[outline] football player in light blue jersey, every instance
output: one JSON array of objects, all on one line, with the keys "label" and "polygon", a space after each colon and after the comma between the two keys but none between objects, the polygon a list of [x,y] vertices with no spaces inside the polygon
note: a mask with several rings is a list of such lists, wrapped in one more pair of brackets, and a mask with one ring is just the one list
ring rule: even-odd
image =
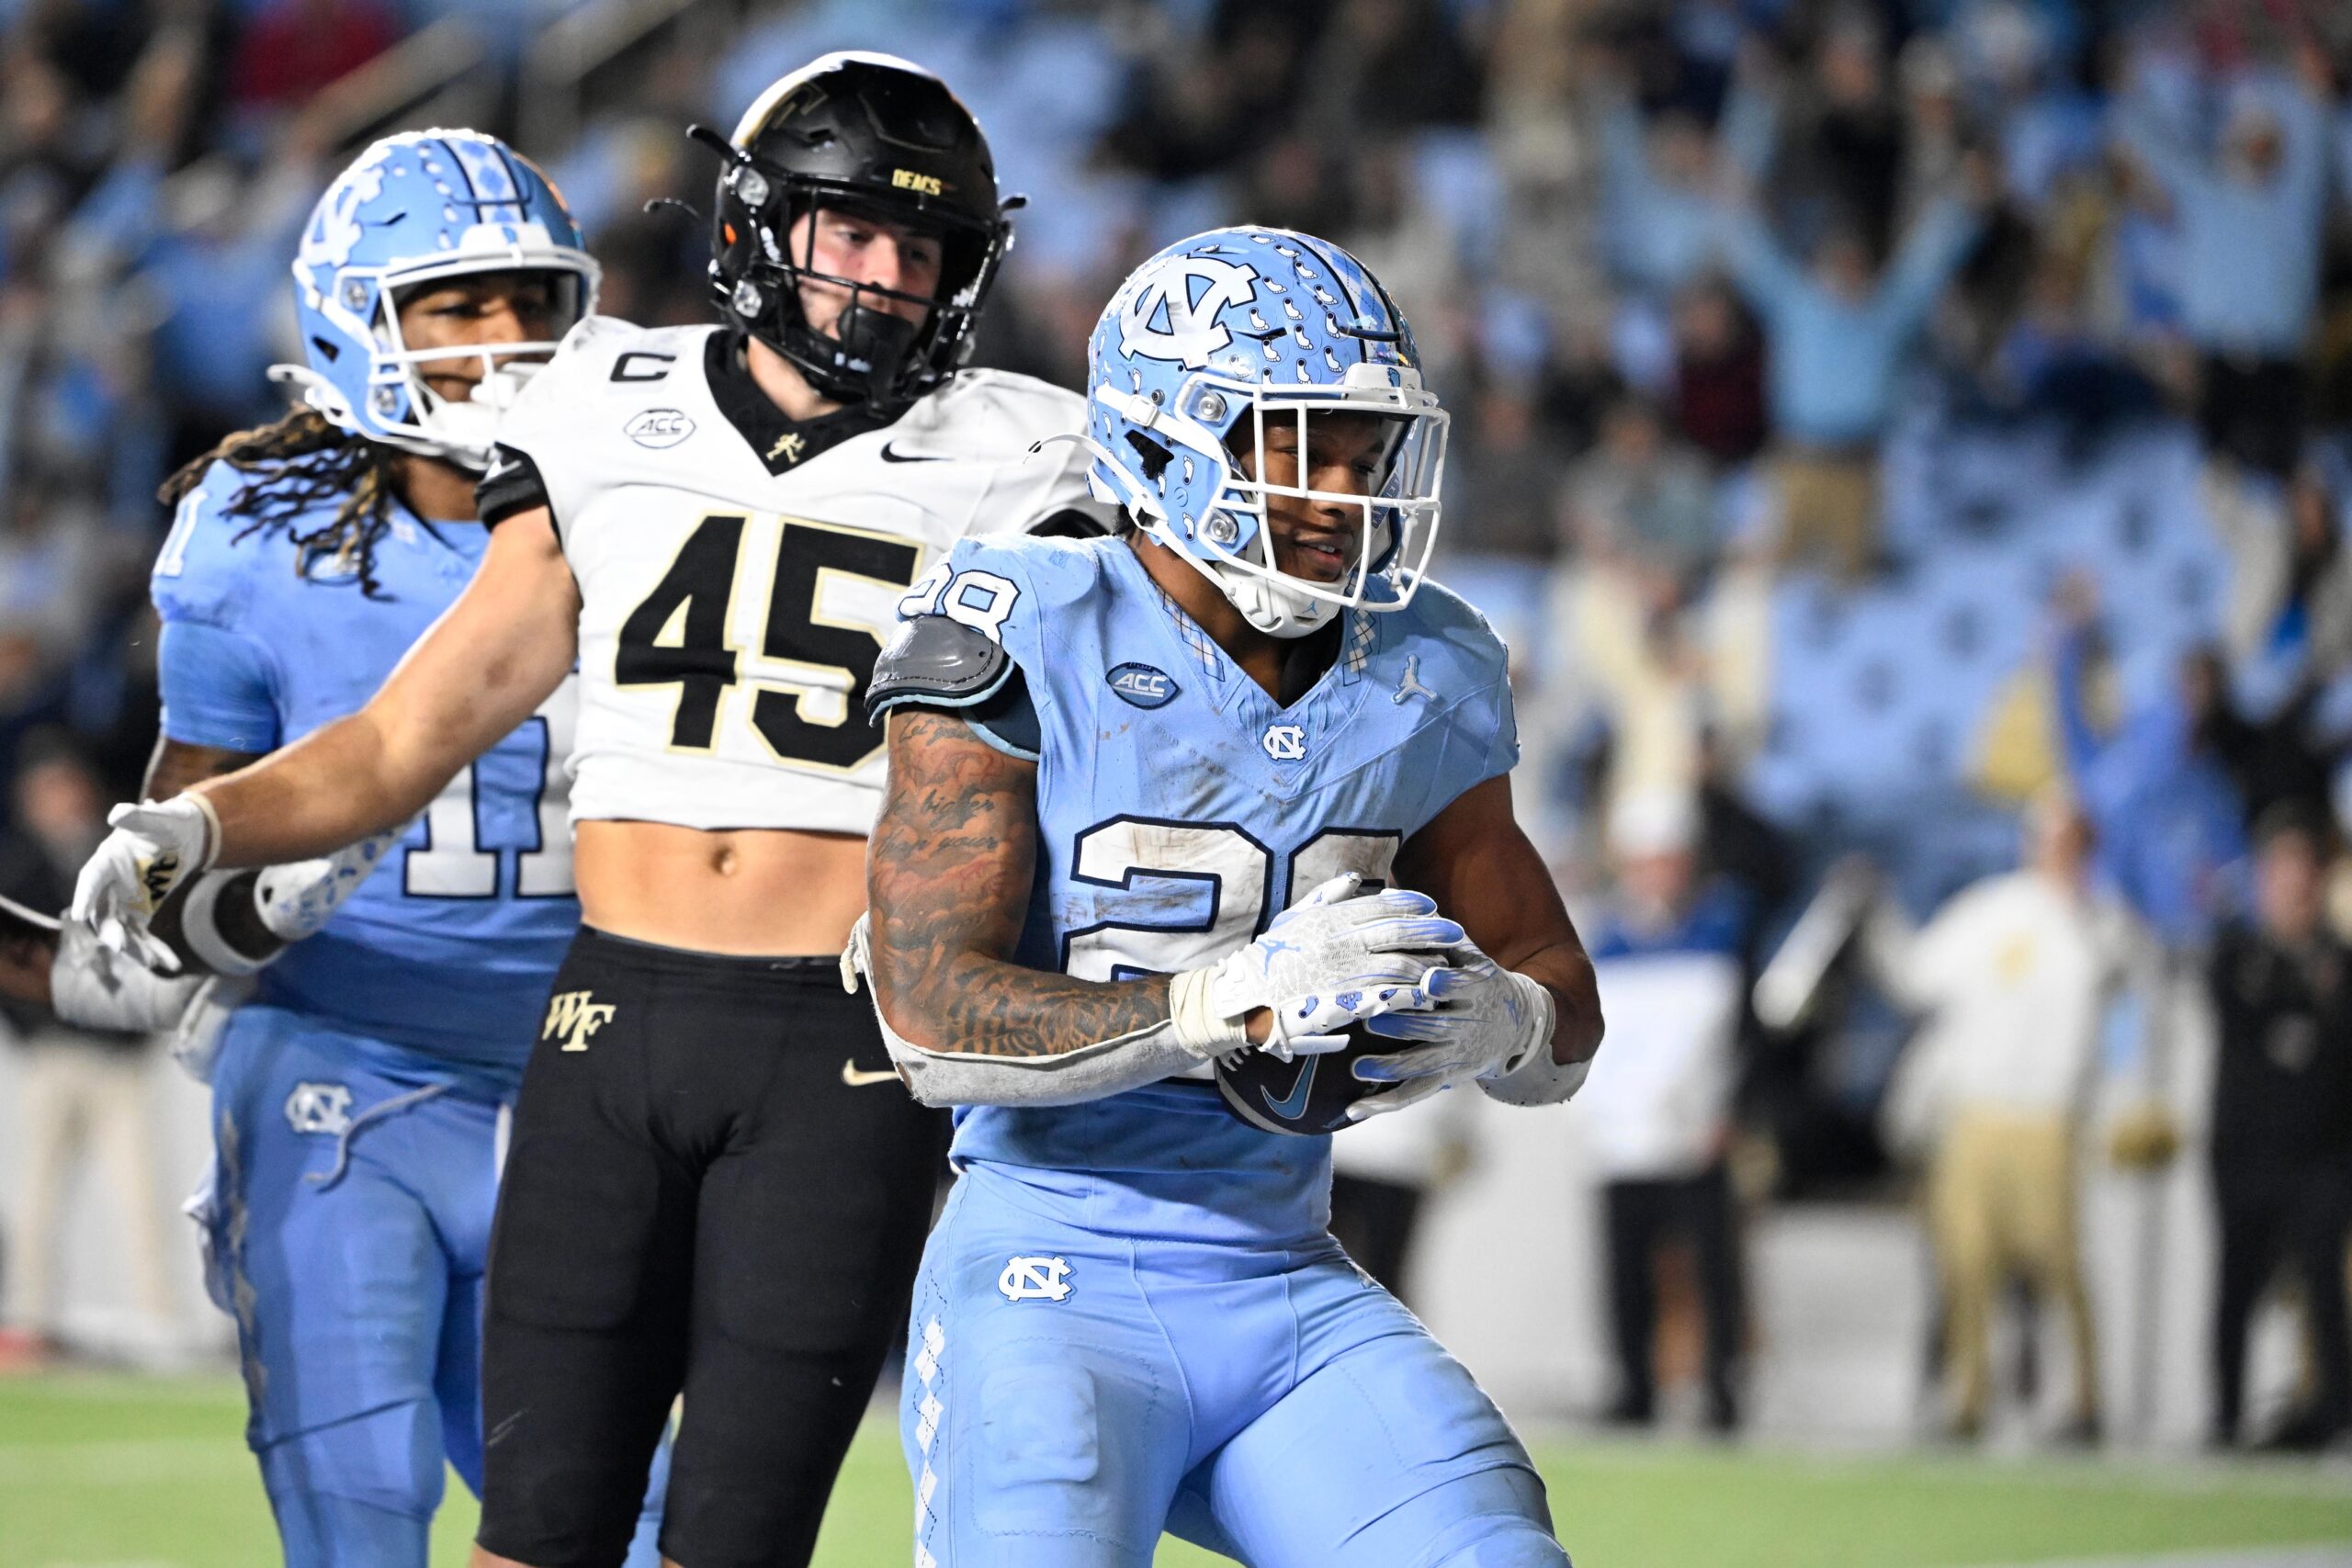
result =
[{"label": "football player in light blue jersey", "polygon": [[1544,864],[1513,820],[1507,779],[1517,752],[1504,647],[1475,610],[1421,575],[1434,531],[1445,416],[1420,383],[1408,326],[1375,280],[1337,246],[1288,231],[1242,228],[1195,236],[1145,263],[1109,304],[1089,349],[1093,479],[1134,525],[1112,540],[967,540],[910,595],[872,689],[889,719],[890,788],[869,856],[871,919],[850,957],[867,970],[899,1070],[924,1100],[957,1106],[958,1187],[930,1242],[913,1310],[901,1429],[917,1495],[917,1568],[1147,1564],[1164,1529],[1262,1568],[1562,1565],[1541,1482],[1498,1409],[1399,1303],[1351,1265],[1328,1233],[1329,1130],[1461,1083],[1522,1105],[1567,1098],[1601,1034],[1591,969]]},{"label": "football player in light blue jersey", "polygon": [[[528,722],[458,776],[321,930],[268,961],[221,1032],[211,1066],[216,1162],[208,1224],[208,1284],[237,1319],[254,1450],[290,1564],[423,1565],[447,1461],[479,1493],[482,1461],[478,1335],[503,1125],[577,917],[564,799],[572,698],[568,683]],[[232,436],[166,485],[177,515],[153,574],[164,714],[148,797],[240,766],[359,707],[469,581],[487,546],[471,495],[493,444],[499,391],[592,309],[598,274],[570,213],[536,167],[489,136],[440,130],[378,141],[333,184],[315,209],[292,272],[308,366],[279,367],[304,402],[278,423]],[[205,889],[253,874],[209,873],[153,933],[117,932],[135,951],[176,931],[179,954],[221,973],[250,972],[274,953],[253,921],[209,918]],[[630,1561],[655,1562],[650,1517]]]}]

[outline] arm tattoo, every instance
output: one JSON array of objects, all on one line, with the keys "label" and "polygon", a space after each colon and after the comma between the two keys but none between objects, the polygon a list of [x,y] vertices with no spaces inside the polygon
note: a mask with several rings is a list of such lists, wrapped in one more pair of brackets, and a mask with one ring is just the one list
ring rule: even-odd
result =
[{"label": "arm tattoo", "polygon": [[977,738],[961,717],[919,709],[892,716],[888,727],[889,771],[886,799],[871,840],[868,862],[872,981],[894,1031],[930,1050],[1001,1056],[1050,1056],[1154,1028],[1170,1016],[1166,978],[1097,984],[1012,963],[1031,899],[1036,856],[1035,765],[1005,755]]}]

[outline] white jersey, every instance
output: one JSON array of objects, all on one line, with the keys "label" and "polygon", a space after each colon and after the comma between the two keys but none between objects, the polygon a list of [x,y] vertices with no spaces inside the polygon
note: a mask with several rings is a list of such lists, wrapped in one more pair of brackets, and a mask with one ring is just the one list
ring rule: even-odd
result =
[{"label": "white jersey", "polygon": [[795,424],[759,392],[718,327],[646,329],[600,317],[581,323],[517,398],[501,425],[498,460],[482,487],[484,516],[492,521],[544,501],[580,589],[581,712],[571,761],[572,820],[630,818],[700,828],[870,832],[884,779],[883,732],[862,711],[873,665],[906,589],[961,536],[1027,529],[1062,512],[1102,513],[1087,496],[1083,448],[1035,443],[1083,429],[1083,400],[1026,376],[965,370],[888,424],[859,410]]}]

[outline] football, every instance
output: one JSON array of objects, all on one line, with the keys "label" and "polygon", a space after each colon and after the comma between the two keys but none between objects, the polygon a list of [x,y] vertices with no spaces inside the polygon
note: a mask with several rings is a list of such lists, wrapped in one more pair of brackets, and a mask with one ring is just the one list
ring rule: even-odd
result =
[{"label": "football", "polygon": [[1228,1111],[1243,1121],[1265,1132],[1299,1135],[1329,1134],[1348,1127],[1347,1109],[1358,1100],[1393,1086],[1365,1081],[1353,1076],[1352,1064],[1366,1056],[1388,1054],[1418,1043],[1373,1034],[1360,1023],[1348,1031],[1349,1044],[1342,1050],[1317,1055],[1300,1055],[1288,1062],[1267,1051],[1251,1049],[1232,1053],[1216,1062],[1216,1081]]}]

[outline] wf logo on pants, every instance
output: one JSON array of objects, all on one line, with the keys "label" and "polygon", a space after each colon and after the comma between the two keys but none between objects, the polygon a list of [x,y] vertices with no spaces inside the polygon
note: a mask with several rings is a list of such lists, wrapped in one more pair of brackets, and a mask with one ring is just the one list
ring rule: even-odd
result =
[{"label": "wf logo on pants", "polygon": [[582,990],[552,995],[541,1036],[542,1040],[561,1037],[563,1052],[585,1052],[590,1038],[615,1016],[616,1005],[594,1003],[592,991]]}]

